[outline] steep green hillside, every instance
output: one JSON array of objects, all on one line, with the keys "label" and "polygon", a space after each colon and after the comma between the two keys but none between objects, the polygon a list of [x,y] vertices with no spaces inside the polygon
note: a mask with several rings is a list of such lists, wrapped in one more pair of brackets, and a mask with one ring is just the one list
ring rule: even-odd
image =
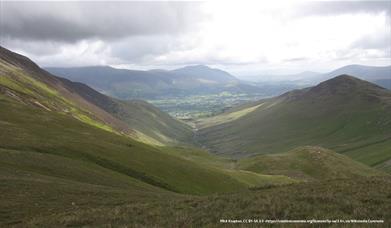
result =
[{"label": "steep green hillside", "polygon": [[[111,174],[128,177],[137,182],[176,192],[200,194],[238,190],[273,182],[273,178],[250,172],[231,170],[184,159],[179,155],[188,152],[191,148],[176,148],[182,153],[169,153],[175,149],[168,147],[154,147],[131,140],[134,139],[156,145],[164,145],[160,142],[176,144],[180,141],[173,140],[191,137],[191,132],[189,128],[144,102],[139,101],[125,102],[112,99],[97,92],[84,85],[57,78],[43,71],[27,58],[1,48],[0,115],[0,126],[1,130],[0,148],[6,151],[1,155],[10,154],[1,161],[9,167],[19,167],[41,174],[64,178],[70,178],[75,181],[86,182],[100,179],[86,173],[91,172],[96,177],[99,170],[106,169],[109,181]],[[62,162],[74,168],[72,172],[67,169],[58,170],[57,164]],[[285,177],[276,177],[276,183],[291,183],[292,179]],[[27,157],[31,157],[32,163],[21,163]],[[113,178],[112,183],[124,185]],[[245,176],[246,181],[239,180],[239,176]],[[90,184],[102,184],[94,182]]]},{"label": "steep green hillside", "polygon": [[[140,143],[129,138],[117,135],[83,123],[67,115],[39,109],[20,104],[10,98],[0,95],[0,107],[0,125],[1,129],[0,148],[5,149],[10,153],[15,151],[13,165],[17,164],[27,156],[40,156],[44,161],[46,156],[51,155],[46,162],[35,162],[36,168],[45,171],[58,169],[57,165],[46,169],[45,166],[53,164],[50,159],[54,156],[59,159],[69,159],[84,162],[110,170],[118,174],[128,176],[151,185],[172,191],[199,194],[224,191],[234,191],[257,185],[256,183],[250,185],[242,183],[222,169],[208,165],[187,160],[177,155],[171,155],[169,147],[156,148]],[[58,170],[60,176],[67,175],[62,173],[68,170]],[[34,167],[33,172],[39,172]],[[191,149],[177,149],[186,151]],[[254,173],[250,176],[259,176]],[[68,174],[73,178],[73,174]],[[290,178],[285,178],[288,182]],[[22,167],[26,168],[21,162]]]},{"label": "steep green hillside", "polygon": [[[199,163],[205,156],[197,155],[197,151],[192,152],[188,149],[154,148],[122,136],[117,135],[83,123],[66,115],[56,113],[28,107],[0,95],[0,167],[0,209],[0,225],[15,225],[38,216],[52,216],[57,213],[108,207],[127,204],[150,204],[157,201],[167,202],[186,197],[173,192],[200,195],[225,192],[244,191],[251,187],[287,184],[297,182],[287,177],[264,175],[246,171],[235,170],[229,167],[228,162],[216,159],[213,163],[213,156],[208,156],[209,163]],[[192,159],[183,155],[188,152],[192,154]],[[221,166],[212,166],[218,162]]]},{"label": "steep green hillside", "polygon": [[47,111],[52,111],[69,115],[83,122],[106,130],[131,135],[132,131],[121,122],[104,111],[85,100],[70,88],[66,86],[57,78],[40,69],[38,66],[27,58],[0,47],[0,87],[1,93],[18,101],[18,102],[43,109]]},{"label": "steep green hillside", "polygon": [[391,158],[391,91],[382,88],[370,83],[348,76],[340,76],[324,82],[314,87],[290,92],[275,98],[267,99],[240,107],[210,119],[201,120],[198,124],[199,128],[197,135],[198,141],[216,153],[236,157],[240,157],[257,154],[279,153],[288,151],[298,146],[310,145],[324,147],[346,155],[372,166],[381,164]]},{"label": "steep green hillside", "polygon": [[172,117],[150,104],[140,100],[136,100],[124,101],[109,97],[100,93],[81,83],[74,82],[64,79],[59,78],[63,83],[70,87],[86,100],[102,109],[113,116],[120,120],[137,133],[133,137],[145,143],[157,145],[166,145],[189,144],[191,143],[191,139],[193,134],[189,126],[172,118]]},{"label": "steep green hillside", "polygon": [[0,93],[4,94],[17,100],[22,103],[37,107],[48,111],[52,111],[69,115],[85,123],[110,131],[125,135],[146,143],[157,145],[165,145],[184,144],[189,143],[192,133],[189,127],[182,123],[172,118],[146,102],[133,101],[127,102],[114,99],[99,93],[84,84],[72,82],[65,79],[58,78],[41,69],[29,59],[0,47]]},{"label": "steep green hillside", "polygon": [[264,174],[279,175],[283,175],[298,179],[311,180],[337,179],[346,178],[354,178],[360,176],[373,176],[382,175],[382,173],[358,162],[354,161],[348,157],[319,147],[300,147],[291,151],[280,154],[274,154],[260,155],[240,160],[238,166],[241,170],[242,169]]},{"label": "steep green hillside", "polygon": [[120,101],[116,101],[119,105],[119,110],[111,112],[114,116],[128,124],[128,126],[133,126],[133,128],[145,135],[149,136],[158,141],[160,145],[167,145],[190,144],[193,136],[192,128],[184,123],[180,122],[152,105],[142,100]]}]

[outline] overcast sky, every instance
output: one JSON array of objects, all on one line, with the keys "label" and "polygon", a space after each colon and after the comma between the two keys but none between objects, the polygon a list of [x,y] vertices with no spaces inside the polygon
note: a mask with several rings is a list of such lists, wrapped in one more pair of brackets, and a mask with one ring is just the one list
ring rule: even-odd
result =
[{"label": "overcast sky", "polygon": [[391,1],[359,1],[337,2],[281,1],[219,1],[197,2],[53,2],[14,2],[0,1],[0,32],[1,46],[26,55],[42,66],[65,66],[110,65],[115,67],[135,69],[147,69],[156,68],[171,69],[185,65],[204,64],[226,70],[238,76],[270,73],[275,74],[286,74],[304,71],[312,71],[325,72],[349,64],[380,65],[391,65]]}]

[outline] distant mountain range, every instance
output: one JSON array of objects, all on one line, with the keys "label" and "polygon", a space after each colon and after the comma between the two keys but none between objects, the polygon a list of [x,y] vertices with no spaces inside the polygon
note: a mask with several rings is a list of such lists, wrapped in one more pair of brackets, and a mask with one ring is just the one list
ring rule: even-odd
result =
[{"label": "distant mountain range", "polygon": [[222,92],[243,93],[254,93],[261,92],[258,87],[247,83],[243,83],[227,72],[201,65],[190,66],[170,71],[160,70],[141,71],[118,69],[105,66],[82,67],[72,68],[46,68],[47,71],[70,80],[84,83],[94,88],[103,93],[123,99],[138,98],[173,97],[186,96],[192,94],[213,94]]},{"label": "distant mountain range", "polygon": [[254,81],[258,81],[259,83],[272,82],[292,82],[303,85],[313,85],[317,84],[321,82],[343,74],[349,75],[365,80],[375,83],[385,88],[391,89],[391,66],[376,66],[354,65],[349,65],[339,68],[328,73],[322,73],[307,71],[298,74],[288,75],[264,75],[254,76],[250,78]]},{"label": "distant mountain range", "polygon": [[139,98],[144,99],[167,98],[195,95],[216,94],[227,92],[235,94],[257,94],[261,96],[270,96],[283,93],[296,87],[291,84],[270,83],[266,85],[264,84],[260,85],[256,83],[242,81],[227,72],[202,65],[195,65],[169,71],[163,70],[158,70],[140,71],[134,70],[118,69],[106,66],[100,66],[65,68],[44,68],[53,74],[66,78],[70,80],[84,83],[103,93],[122,99],[130,99]]},{"label": "distant mountain range", "polygon": [[74,67],[72,68],[45,68],[51,73],[73,81],[84,83],[105,94],[122,99],[133,99],[137,98],[144,99],[167,98],[195,95],[216,94],[223,92],[227,92],[235,94],[245,93],[246,94],[257,94],[261,96],[272,96],[279,95],[292,89],[301,88],[304,86],[314,85],[320,82],[342,74],[346,74],[370,81],[386,88],[391,88],[391,66],[383,67],[377,67],[357,65],[350,65],[335,70],[329,73],[323,74],[309,71],[294,75],[281,75],[259,76],[258,82],[254,82],[242,81],[227,72],[202,65],[195,65],[169,71],[167,70],[152,70],[146,71],[119,69],[106,66]]}]

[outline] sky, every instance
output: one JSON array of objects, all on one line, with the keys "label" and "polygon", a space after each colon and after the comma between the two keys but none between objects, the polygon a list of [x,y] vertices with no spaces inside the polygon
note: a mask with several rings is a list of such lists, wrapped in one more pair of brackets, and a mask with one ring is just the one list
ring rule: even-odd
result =
[{"label": "sky", "polygon": [[188,65],[203,64],[225,70],[239,77],[251,75],[274,74],[291,74],[307,71],[326,72],[348,64],[374,65],[378,66],[391,65],[391,1],[255,1],[216,1],[193,2],[152,1],[136,2],[132,1],[110,2],[94,1],[82,2],[78,1],[64,2],[15,2],[1,0],[0,5],[0,45],[29,57],[41,66],[59,66],[63,67],[101,65],[108,65],[119,68],[138,69],[173,69]]}]

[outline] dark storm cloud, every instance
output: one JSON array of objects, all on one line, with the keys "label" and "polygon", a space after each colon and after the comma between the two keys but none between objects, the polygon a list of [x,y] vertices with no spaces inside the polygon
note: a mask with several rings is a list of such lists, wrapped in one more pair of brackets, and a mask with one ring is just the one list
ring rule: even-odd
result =
[{"label": "dark storm cloud", "polygon": [[[322,58],[321,62],[326,62],[328,57],[334,60],[340,57],[353,62],[362,58],[370,59],[373,55],[380,56],[390,48],[390,12],[391,2],[364,2],[360,1],[324,2],[319,1],[295,3],[286,7],[268,7],[268,2],[253,5],[262,13],[249,12],[249,18],[245,14],[240,17],[224,11],[231,9],[222,2],[216,5],[209,2],[98,2],[10,2],[0,0],[0,45],[28,56],[42,66],[126,65],[133,66],[177,66],[193,64],[206,64],[228,66],[237,69],[241,68],[249,72],[253,69],[261,69],[265,66],[272,69],[279,60],[284,64],[292,65],[309,64]],[[276,31],[286,32],[299,31],[297,36],[279,38],[277,33],[275,42],[280,42],[281,50],[269,50],[268,45],[274,45],[274,39],[267,36],[263,40],[261,35],[258,40],[251,41],[255,52],[247,54],[247,45],[240,44],[247,42],[239,37],[258,35],[256,31],[262,31],[266,34],[272,34]],[[310,48],[304,43],[307,36],[327,43],[324,48],[320,45]],[[314,16],[321,18],[327,37],[323,38],[312,31],[320,26]],[[345,30],[329,16],[352,15],[352,17],[341,17],[341,25],[347,25]],[[350,39],[343,48],[338,46],[339,35]],[[353,19],[360,21],[364,18],[371,21],[359,28]],[[272,19],[270,26],[266,23],[262,23],[262,19],[268,19],[270,14]],[[352,23],[352,29],[355,33],[349,34],[349,23]],[[254,28],[254,33],[246,28],[242,32],[242,27]],[[235,40],[237,33],[242,34]],[[232,11],[240,10],[240,6],[236,8]],[[297,50],[297,56],[291,50]],[[344,35],[339,33],[345,31]]]},{"label": "dark storm cloud", "polygon": [[306,2],[302,5],[297,8],[297,14],[303,16],[320,16],[335,15],[348,14],[363,13],[376,14],[384,12],[390,15],[391,9],[391,1],[315,1],[313,2]]},{"label": "dark storm cloud", "polygon": [[192,27],[193,19],[200,18],[197,14],[199,4],[188,2],[117,2],[113,3],[105,2],[6,2],[2,1],[0,5],[1,17],[0,30],[1,36],[11,38],[22,40],[38,40],[43,41],[66,42],[70,43],[85,39],[95,38],[103,40],[119,39],[121,38],[139,35],[174,34],[180,33]]},{"label": "dark storm cloud", "polygon": [[168,35],[155,35],[153,36],[136,36],[127,38],[117,42],[112,43],[111,47],[111,51],[112,55],[120,58],[125,61],[136,62],[141,62],[144,60],[157,55],[162,54],[174,49],[176,47],[175,44],[176,38]]}]

